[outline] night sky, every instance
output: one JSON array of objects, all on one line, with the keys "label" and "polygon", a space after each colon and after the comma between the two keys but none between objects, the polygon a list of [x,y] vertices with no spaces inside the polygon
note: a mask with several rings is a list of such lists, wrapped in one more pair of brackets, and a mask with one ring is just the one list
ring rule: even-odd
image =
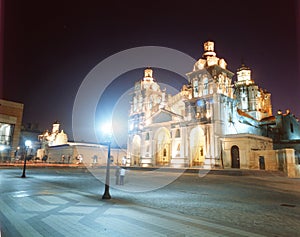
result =
[{"label": "night sky", "polygon": [[[118,1],[106,1],[30,0],[5,0],[4,41],[4,70],[3,91],[4,99],[24,103],[24,122],[38,123],[41,130],[49,129],[55,120],[60,121],[64,130],[72,137],[72,110],[75,97],[79,87],[86,76],[98,63],[115,53],[134,47],[143,46],[163,46],[184,52],[197,60],[203,55],[203,43],[207,40],[214,40],[217,56],[227,60],[229,70],[236,72],[242,61],[252,69],[252,77],[258,85],[272,93],[273,113],[280,109],[284,111],[289,108],[293,114],[300,118],[299,92],[300,88],[299,63],[298,59],[299,49],[299,31],[299,5],[297,0],[260,0],[242,1],[238,0],[182,1],[138,1],[134,2]],[[108,88],[109,92],[104,93],[102,100],[108,103],[110,99],[114,101],[126,90],[133,86],[133,83],[143,76],[143,68],[125,74],[119,78]],[[159,83],[174,77],[174,82],[179,90],[183,82],[171,73],[168,77],[165,72],[154,74]],[[110,113],[108,108],[114,106],[106,104],[106,113]]]}]

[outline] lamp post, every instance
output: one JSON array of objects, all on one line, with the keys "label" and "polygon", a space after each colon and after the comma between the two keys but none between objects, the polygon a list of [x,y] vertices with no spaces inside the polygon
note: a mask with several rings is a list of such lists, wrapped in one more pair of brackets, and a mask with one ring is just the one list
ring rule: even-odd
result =
[{"label": "lamp post", "polygon": [[110,184],[110,162],[111,154],[110,156],[111,150],[111,138],[112,134],[111,127],[106,125],[104,125],[102,130],[103,130],[105,137],[107,141],[104,143],[101,144],[109,146],[108,147],[107,163],[106,168],[106,173],[105,186],[105,190],[103,196],[102,194],[102,199],[111,199],[111,196],[109,192]]},{"label": "lamp post", "polygon": [[25,152],[24,159],[23,172],[21,178],[26,178],[26,163],[28,150],[31,146],[31,142],[30,140],[26,140],[25,143]]},{"label": "lamp post", "polygon": [[105,186],[105,190],[103,196],[102,194],[102,199],[111,199],[111,196],[109,192],[110,178],[110,152],[111,142],[107,142],[108,150],[107,162],[106,169],[106,173]]}]

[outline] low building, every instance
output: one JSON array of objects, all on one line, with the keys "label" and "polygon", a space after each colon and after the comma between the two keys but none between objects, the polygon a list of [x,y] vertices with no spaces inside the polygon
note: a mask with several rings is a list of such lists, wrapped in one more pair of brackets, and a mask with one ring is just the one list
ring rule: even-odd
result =
[{"label": "low building", "polygon": [[[47,129],[42,135],[41,133],[38,137],[41,144],[41,148],[37,150],[37,158],[41,161],[49,163],[79,164],[92,165],[106,165],[107,161],[108,153],[108,147],[105,145],[94,144],[88,143],[69,142],[67,134],[62,130],[60,128],[60,123],[57,121],[53,123],[51,133]],[[126,155],[126,150],[119,148],[111,147],[111,163],[117,165],[121,165],[123,157],[127,156]]]},{"label": "low building", "polygon": [[[103,166],[107,164],[108,152],[108,147],[103,145],[95,144],[68,142],[67,144],[58,146],[52,146],[48,147],[45,151],[47,155],[47,159],[46,162],[51,163],[56,163],[83,164],[87,166],[96,165]],[[123,159],[126,155],[126,150],[121,149],[112,147],[110,152],[111,156],[111,165],[121,165]]]}]

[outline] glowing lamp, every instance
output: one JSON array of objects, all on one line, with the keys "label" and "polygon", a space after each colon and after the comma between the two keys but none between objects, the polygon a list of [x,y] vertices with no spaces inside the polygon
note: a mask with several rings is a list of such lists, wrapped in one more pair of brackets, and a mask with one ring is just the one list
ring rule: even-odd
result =
[{"label": "glowing lamp", "polygon": [[26,140],[25,143],[25,147],[30,148],[32,144],[33,143],[29,140]]}]

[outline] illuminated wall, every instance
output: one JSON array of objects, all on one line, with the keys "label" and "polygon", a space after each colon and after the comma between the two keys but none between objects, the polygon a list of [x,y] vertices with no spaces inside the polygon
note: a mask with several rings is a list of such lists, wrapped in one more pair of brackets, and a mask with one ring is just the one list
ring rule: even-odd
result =
[{"label": "illuminated wall", "polygon": [[9,159],[14,156],[16,150],[19,144],[23,112],[24,105],[20,103],[13,102],[4,100],[0,100],[0,135],[1,135],[0,139],[1,153],[2,159]]}]

